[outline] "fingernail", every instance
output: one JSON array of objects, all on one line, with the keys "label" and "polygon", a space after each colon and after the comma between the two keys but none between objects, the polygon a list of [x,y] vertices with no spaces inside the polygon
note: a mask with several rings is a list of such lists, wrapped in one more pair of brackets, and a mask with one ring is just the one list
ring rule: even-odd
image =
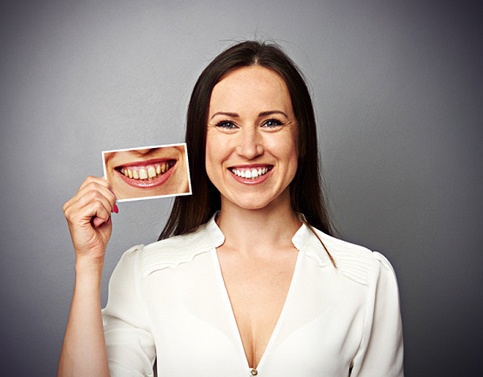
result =
[{"label": "fingernail", "polygon": [[113,209],[114,213],[117,213],[115,214],[119,213],[119,210],[117,205],[115,203]]}]

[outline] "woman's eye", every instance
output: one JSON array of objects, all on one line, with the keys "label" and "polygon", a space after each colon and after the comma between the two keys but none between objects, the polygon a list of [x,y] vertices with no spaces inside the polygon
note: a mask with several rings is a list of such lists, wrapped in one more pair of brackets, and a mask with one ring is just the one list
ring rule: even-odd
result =
[{"label": "woman's eye", "polygon": [[221,121],[215,124],[217,125],[214,126],[221,128],[231,130],[229,129],[234,129],[238,127],[232,122],[230,121]]},{"label": "woman's eye", "polygon": [[263,122],[262,127],[271,128],[275,128],[283,125],[283,122],[279,121],[281,120],[274,119],[270,119]]}]

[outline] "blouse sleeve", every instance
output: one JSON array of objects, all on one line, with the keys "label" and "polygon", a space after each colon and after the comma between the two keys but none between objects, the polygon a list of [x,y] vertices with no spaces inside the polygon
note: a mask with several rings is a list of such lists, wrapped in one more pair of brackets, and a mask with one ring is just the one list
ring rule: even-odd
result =
[{"label": "blouse sleeve", "polygon": [[107,305],[103,310],[103,322],[111,376],[153,376],[153,366],[155,359],[155,345],[148,324],[145,307],[141,294],[142,280],[140,255],[142,251],[138,246],[125,252],[112,274],[109,285],[109,293]]},{"label": "blouse sleeve", "polygon": [[351,377],[403,377],[403,348],[402,325],[400,311],[398,286],[394,270],[388,260],[381,253],[373,252],[375,260],[371,282],[371,288],[366,309],[363,337],[360,348],[354,360]]}]

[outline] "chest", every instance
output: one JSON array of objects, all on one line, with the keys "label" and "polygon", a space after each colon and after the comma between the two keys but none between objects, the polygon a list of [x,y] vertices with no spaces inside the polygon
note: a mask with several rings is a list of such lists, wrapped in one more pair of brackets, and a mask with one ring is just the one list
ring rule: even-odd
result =
[{"label": "chest", "polygon": [[286,257],[279,260],[226,260],[219,254],[219,262],[223,280],[237,327],[248,363],[250,367],[256,367],[260,362],[272,336],[287,300],[293,278],[297,257],[297,251],[287,253]]},{"label": "chest", "polygon": [[[225,280],[215,252],[199,258],[193,263],[152,274],[145,282],[143,293],[150,324],[150,330],[155,340],[159,372],[165,375],[184,375],[249,376],[251,366],[256,365],[260,375],[283,377],[297,375],[309,377],[322,375],[339,376],[341,371],[347,371],[360,343],[363,323],[363,306],[361,302],[350,298],[362,296],[351,286],[345,286],[338,278],[324,272],[321,268],[300,254],[289,279],[286,274],[270,274],[263,279],[257,278],[255,270],[240,277],[248,285],[236,284],[237,274]],[[263,281],[273,279],[278,283],[265,285]],[[265,313],[271,319],[264,322]],[[248,288],[237,291],[236,286]],[[268,296],[273,298],[267,301]]]}]

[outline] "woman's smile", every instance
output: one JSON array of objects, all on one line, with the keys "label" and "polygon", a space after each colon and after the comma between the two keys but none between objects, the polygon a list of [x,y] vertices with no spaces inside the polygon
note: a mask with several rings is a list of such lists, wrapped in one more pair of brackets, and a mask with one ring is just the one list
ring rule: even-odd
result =
[{"label": "woman's smile", "polygon": [[273,165],[250,165],[248,166],[232,167],[228,169],[234,176],[234,179],[241,183],[248,184],[258,184],[264,182],[269,176],[269,174],[273,168]]}]

